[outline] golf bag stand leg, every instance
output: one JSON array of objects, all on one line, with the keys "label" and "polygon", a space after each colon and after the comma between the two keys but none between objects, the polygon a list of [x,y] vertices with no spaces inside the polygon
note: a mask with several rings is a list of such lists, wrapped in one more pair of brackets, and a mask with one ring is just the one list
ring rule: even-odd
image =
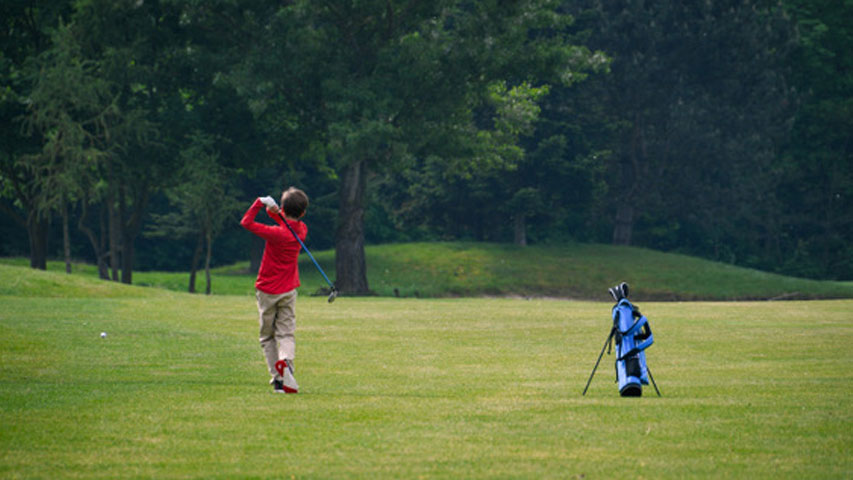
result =
[{"label": "golf bag stand leg", "polygon": [[582,396],[584,396],[587,391],[596,370],[599,365],[601,359],[607,346],[611,341],[614,335],[615,331],[615,327],[611,329],[611,330],[604,344],[590,376],[586,385],[583,391]]},{"label": "golf bag stand leg", "polygon": [[647,371],[652,384],[653,385],[658,396],[660,397],[662,396],[655,381],[651,371],[647,365]]}]

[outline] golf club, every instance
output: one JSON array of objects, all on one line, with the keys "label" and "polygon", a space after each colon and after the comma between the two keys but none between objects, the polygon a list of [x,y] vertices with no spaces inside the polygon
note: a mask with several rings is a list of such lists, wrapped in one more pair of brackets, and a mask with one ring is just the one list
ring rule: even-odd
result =
[{"label": "golf club", "polygon": [[339,293],[336,288],[329,279],[314,257],[304,243],[293,229],[288,223],[280,208],[278,214],[284,223],[285,225],[308,255],[329,286],[331,290],[328,300],[329,304],[333,302]]}]

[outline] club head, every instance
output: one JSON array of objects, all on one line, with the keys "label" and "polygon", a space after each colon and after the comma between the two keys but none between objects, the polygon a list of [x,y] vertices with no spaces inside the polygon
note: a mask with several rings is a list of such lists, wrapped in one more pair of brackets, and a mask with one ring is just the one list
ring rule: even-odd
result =
[{"label": "club head", "polygon": [[328,303],[333,303],[338,294],[338,292],[336,288],[332,288],[331,292],[328,298]]},{"label": "club head", "polygon": [[623,299],[628,297],[629,291],[629,287],[627,283],[623,282],[616,286],[609,288],[608,290],[611,296],[613,297],[614,301],[618,302]]},{"label": "club head", "polygon": [[608,289],[608,291],[616,303],[620,300],[620,297],[616,287],[612,287]]}]

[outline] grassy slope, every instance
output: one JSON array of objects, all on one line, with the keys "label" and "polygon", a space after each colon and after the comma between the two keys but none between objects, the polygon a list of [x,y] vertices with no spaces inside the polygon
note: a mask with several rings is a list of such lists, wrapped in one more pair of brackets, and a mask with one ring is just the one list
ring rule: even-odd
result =
[{"label": "grassy slope", "polygon": [[390,295],[395,287],[403,294],[412,295],[416,289],[423,296],[506,294],[609,300],[606,288],[625,280],[634,287],[632,296],[649,300],[734,300],[775,298],[821,298],[832,297],[853,298],[853,283],[823,282],[786,277],[675,254],[668,254],[645,249],[604,245],[576,244],[553,246],[518,247],[512,245],[469,243],[437,243],[390,245],[367,248],[371,287],[382,295]]},{"label": "grassy slope", "polygon": [[[331,306],[318,297],[299,299],[299,396],[274,396],[269,391],[256,338],[254,305],[250,296],[196,296],[81,280],[61,274],[0,266],[0,301],[0,478],[655,478],[846,478],[853,467],[853,401],[850,396],[853,326],[851,301],[752,303],[641,303],[656,335],[647,357],[664,396],[620,399],[612,382],[612,356],[605,358],[586,397],[579,396],[607,333],[609,306],[601,303],[510,299],[340,299]],[[42,299],[45,285],[54,294]]]},{"label": "grassy slope", "polygon": [[[450,243],[421,243],[368,246],[366,250],[370,288],[378,295],[410,297],[510,296],[553,297],[609,301],[607,288],[625,280],[633,287],[633,298],[645,300],[723,300],[853,298],[853,282],[829,282],[792,278],[708,261],[692,257],[637,248],[584,244],[520,247],[503,244],[454,242]],[[215,294],[253,295],[253,278],[245,273],[248,263],[214,269],[213,290]],[[188,280],[187,273],[138,272],[134,273],[134,284],[155,286],[185,292]],[[300,262],[303,295],[316,292],[326,284],[307,256],[303,255]],[[334,252],[326,251],[314,254],[330,278],[334,278]],[[74,271],[93,278],[98,274],[92,265],[76,265]],[[49,262],[49,271],[64,271],[64,263]],[[24,259],[0,259],[1,263],[25,265]],[[197,280],[197,288],[203,290],[205,283],[202,271]]]}]

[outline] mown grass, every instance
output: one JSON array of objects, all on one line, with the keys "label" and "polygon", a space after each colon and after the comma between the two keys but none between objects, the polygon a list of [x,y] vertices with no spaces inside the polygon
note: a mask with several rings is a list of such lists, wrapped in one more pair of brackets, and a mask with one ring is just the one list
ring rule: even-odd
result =
[{"label": "mown grass", "polygon": [[853,301],[707,303],[637,302],[651,322],[656,341],[646,354],[664,397],[658,399],[649,388],[640,399],[620,399],[613,383],[612,356],[606,356],[585,398],[580,394],[609,329],[609,304],[564,300],[342,298],[330,305],[321,298],[299,298],[297,376],[303,389],[298,396],[271,395],[256,337],[256,312],[251,296],[203,296],[107,284],[118,291],[106,295],[99,282],[89,280],[91,291],[64,274],[0,265],[0,284],[21,280],[0,293],[0,478],[813,478],[848,478],[853,462],[851,342],[853,338]]},{"label": "mown grass", "polygon": [[[692,257],[637,248],[587,244],[521,247],[503,244],[454,242],[450,243],[420,243],[367,246],[366,251],[370,289],[378,296],[419,297],[423,298],[499,296],[547,297],[609,301],[607,288],[624,280],[632,286],[635,298],[647,300],[715,300],[801,299],[853,298],[853,282],[818,281],[788,277],[708,261]],[[214,294],[253,295],[253,277],[247,274],[248,262],[213,269],[212,290]],[[188,273],[135,271],[133,284],[187,291]],[[303,295],[315,294],[327,285],[307,256],[303,255],[300,262]],[[314,253],[323,269],[334,280],[334,251]],[[95,267],[87,265],[76,265],[74,271],[85,276],[97,277]],[[48,268],[53,271],[65,271],[62,262],[50,262]],[[204,275],[201,271],[197,279],[197,291],[205,291]],[[25,265],[24,259],[1,259],[1,263]]]}]

